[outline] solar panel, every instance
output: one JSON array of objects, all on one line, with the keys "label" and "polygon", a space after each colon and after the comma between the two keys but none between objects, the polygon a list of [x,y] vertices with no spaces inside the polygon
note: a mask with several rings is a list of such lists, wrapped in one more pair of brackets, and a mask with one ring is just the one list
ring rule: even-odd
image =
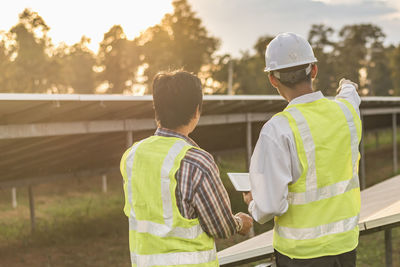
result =
[{"label": "solar panel", "polygon": [[[399,192],[400,184],[400,175],[399,175],[366,189],[361,192],[361,207],[359,225],[361,232],[372,230],[374,230],[379,227],[385,227],[400,222],[400,196]],[[273,253],[273,248],[272,243],[273,233],[272,230],[218,252],[219,261],[221,265],[227,264],[258,257],[263,256],[267,257]]]}]

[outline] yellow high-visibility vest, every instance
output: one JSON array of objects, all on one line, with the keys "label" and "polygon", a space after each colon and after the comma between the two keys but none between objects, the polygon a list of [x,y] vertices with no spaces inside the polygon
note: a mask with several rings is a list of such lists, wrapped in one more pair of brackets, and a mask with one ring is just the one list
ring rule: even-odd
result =
[{"label": "yellow high-visibility vest", "polygon": [[206,234],[202,229],[198,219],[186,219],[180,213],[176,202],[175,191],[177,184],[175,176],[187,151],[193,147],[182,139],[173,137],[152,136],[135,144],[125,152],[121,160],[120,168],[124,181],[125,204],[124,212],[129,219],[129,243],[132,266],[218,266],[214,239]]},{"label": "yellow high-visibility vest", "polygon": [[276,116],[284,116],[288,121],[295,139],[298,156],[302,169],[301,177],[294,183],[288,186],[288,199],[289,207],[286,213],[281,216],[275,217],[274,236],[274,248],[281,253],[291,258],[297,258],[304,259],[330,255],[335,255],[351,251],[357,247],[359,233],[358,224],[360,208],[360,194],[358,173],[359,153],[359,145],[361,138],[361,121],[353,106],[347,100],[329,100],[325,98],[309,103],[291,105]]}]

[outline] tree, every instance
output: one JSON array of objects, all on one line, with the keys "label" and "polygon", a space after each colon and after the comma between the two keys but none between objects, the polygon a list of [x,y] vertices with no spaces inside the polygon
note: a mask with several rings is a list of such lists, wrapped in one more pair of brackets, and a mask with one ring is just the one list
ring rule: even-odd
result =
[{"label": "tree", "polygon": [[371,53],[370,59],[367,66],[367,84],[370,91],[372,95],[377,95],[381,96],[390,95],[390,91],[393,86],[391,78],[391,73],[388,54],[389,54],[389,49],[385,48],[382,43],[379,42],[372,44]]},{"label": "tree", "polygon": [[140,64],[139,55],[140,55],[138,47],[135,40],[131,41],[127,39],[121,26],[119,25],[114,25],[108,32],[104,34],[104,38],[100,45],[98,56],[100,65],[104,70],[99,74],[100,82],[108,82],[109,86],[107,93],[121,93],[135,82],[135,80],[137,69]]},{"label": "tree", "polygon": [[96,74],[93,69],[96,64],[96,58],[94,54],[87,46],[90,41],[90,39],[82,35],[81,41],[77,43],[70,47],[69,47],[64,44],[57,48],[52,58],[51,63],[58,70],[55,76],[57,85],[55,88],[57,93],[66,93],[71,92],[83,94],[95,93],[96,83]]},{"label": "tree", "polygon": [[147,84],[149,84],[154,74],[163,69],[179,68],[183,68],[188,71],[198,73],[201,67],[205,64],[211,63],[212,55],[219,45],[219,40],[209,36],[208,32],[202,25],[201,19],[197,18],[195,12],[192,11],[190,6],[186,0],[173,0],[174,10],[172,14],[166,14],[160,24],[150,28],[141,36],[140,41],[143,45],[143,53],[144,57],[143,61],[146,65],[146,69],[144,75],[147,79]]},{"label": "tree", "polygon": [[400,95],[400,43],[397,47],[393,46],[388,49],[389,58],[390,74],[394,92],[395,95],[398,96]]},{"label": "tree", "polygon": [[273,37],[266,35],[267,36],[262,36],[258,39],[253,47],[255,52],[254,55],[244,51],[239,59],[235,59],[228,55],[218,57],[212,69],[211,75],[213,79],[218,81],[220,85],[220,88],[215,88],[215,93],[226,93],[229,64],[233,64],[233,90],[235,94],[277,94],[277,91],[272,86],[268,80],[268,77],[264,71],[265,65],[265,53],[266,47],[273,38]]},{"label": "tree", "polygon": [[265,64],[264,60],[257,55],[251,55],[248,53],[243,53],[241,58],[238,63],[235,69],[235,74],[234,79],[236,86],[235,94],[277,94],[277,92],[271,85],[268,79],[268,75],[264,72]]},{"label": "tree", "polygon": [[0,74],[1,72],[0,79],[0,91],[5,92],[11,92],[13,87],[13,83],[15,82],[12,78],[13,67],[11,63],[10,54],[10,52],[6,45],[6,44],[9,40],[7,34],[3,32],[0,32]]},{"label": "tree", "polygon": [[335,63],[336,81],[343,77],[350,79],[364,87],[366,81],[362,80],[360,82],[360,72],[362,69],[366,70],[371,53],[371,48],[373,45],[382,44],[385,36],[381,29],[377,26],[370,24],[357,24],[353,25],[347,25],[342,28],[339,33],[340,40],[335,47],[334,55],[336,64]]},{"label": "tree", "polygon": [[49,69],[49,60],[48,51],[50,47],[50,40],[47,35],[49,28],[42,18],[38,14],[29,9],[25,9],[19,16],[19,23],[10,30],[11,33],[15,42],[11,49],[12,57],[16,57],[12,63],[13,67],[13,71],[11,79],[18,82],[18,87],[13,86],[11,91],[16,92],[45,92],[50,86],[48,78],[46,74]]},{"label": "tree", "polygon": [[319,69],[317,77],[314,81],[315,87],[320,90],[327,95],[335,95],[336,91],[337,82],[335,79],[334,58],[332,54],[334,47],[334,42],[330,40],[334,32],[334,30],[330,27],[326,26],[322,24],[317,25],[313,24],[309,32],[308,39],[313,49],[315,56],[318,60],[317,64]]}]

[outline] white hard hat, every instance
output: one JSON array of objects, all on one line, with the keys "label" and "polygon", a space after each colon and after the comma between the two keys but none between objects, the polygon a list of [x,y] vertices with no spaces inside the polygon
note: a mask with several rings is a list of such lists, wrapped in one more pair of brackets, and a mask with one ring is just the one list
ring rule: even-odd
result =
[{"label": "white hard hat", "polygon": [[266,65],[265,72],[288,68],[301,65],[313,63],[317,62],[317,59],[315,57],[311,46],[307,40],[301,36],[294,33],[283,33],[278,35],[271,41],[267,47],[265,55]]}]

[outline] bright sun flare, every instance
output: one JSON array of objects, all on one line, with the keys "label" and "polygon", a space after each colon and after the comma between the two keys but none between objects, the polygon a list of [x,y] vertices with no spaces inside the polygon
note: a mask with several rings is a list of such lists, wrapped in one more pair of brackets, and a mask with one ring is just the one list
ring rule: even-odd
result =
[{"label": "bright sun flare", "polygon": [[148,28],[160,22],[165,13],[170,13],[173,9],[171,4],[171,0],[124,0],[102,1],[87,1],[77,0],[63,1],[41,0],[34,1],[26,0],[19,0],[8,3],[6,8],[0,10],[0,30],[7,31],[18,22],[18,16],[25,8],[29,8],[39,13],[50,27],[49,35],[52,39],[55,45],[61,42],[71,45],[79,41],[82,35],[88,36],[92,40],[89,46],[92,50],[97,51],[99,42],[103,39],[103,36],[113,25],[120,24],[123,28],[128,38],[132,39]]}]

